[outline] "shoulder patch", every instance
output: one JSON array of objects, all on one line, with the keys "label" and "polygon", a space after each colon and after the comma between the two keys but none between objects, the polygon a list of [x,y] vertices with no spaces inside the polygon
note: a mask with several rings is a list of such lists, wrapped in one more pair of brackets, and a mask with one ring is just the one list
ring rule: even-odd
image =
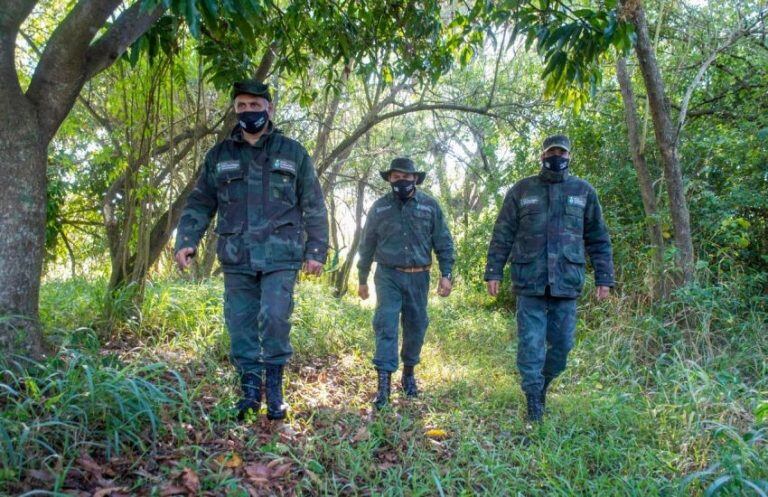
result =
[{"label": "shoulder patch", "polygon": [[568,196],[567,203],[570,205],[575,205],[581,207],[585,207],[586,205],[586,196]]},{"label": "shoulder patch", "polygon": [[540,198],[536,196],[529,196],[527,197],[523,197],[520,201],[520,206],[523,207],[530,205],[538,204],[540,202]]},{"label": "shoulder patch", "polygon": [[272,166],[272,170],[279,170],[288,172],[296,174],[296,166],[295,162],[285,159],[279,158],[274,161]]},{"label": "shoulder patch", "polygon": [[219,173],[231,171],[239,169],[240,167],[239,161],[235,161],[229,160],[231,161],[223,161],[216,164],[216,172]]}]

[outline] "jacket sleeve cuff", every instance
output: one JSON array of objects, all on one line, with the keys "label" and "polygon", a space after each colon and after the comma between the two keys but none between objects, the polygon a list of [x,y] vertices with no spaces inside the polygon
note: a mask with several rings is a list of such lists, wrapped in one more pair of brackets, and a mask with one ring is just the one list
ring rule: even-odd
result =
[{"label": "jacket sleeve cuff", "polygon": [[198,244],[198,240],[193,239],[193,237],[186,235],[179,235],[176,239],[174,247],[174,255],[183,248],[192,248],[196,250]]},{"label": "jacket sleeve cuff", "polygon": [[484,277],[484,281],[489,281],[496,280],[501,281],[503,278],[503,269],[488,266],[486,269]]},{"label": "jacket sleeve cuff", "polygon": [[327,257],[327,251],[322,250],[318,247],[307,247],[304,254],[304,260],[313,260],[325,264]]},{"label": "jacket sleeve cuff", "polygon": [[598,286],[615,287],[615,280],[611,274],[603,273],[599,273],[595,275],[595,285]]},{"label": "jacket sleeve cuff", "polygon": [[359,271],[359,276],[358,281],[359,279],[359,285],[367,285],[368,278],[369,274],[369,270],[363,271]]}]

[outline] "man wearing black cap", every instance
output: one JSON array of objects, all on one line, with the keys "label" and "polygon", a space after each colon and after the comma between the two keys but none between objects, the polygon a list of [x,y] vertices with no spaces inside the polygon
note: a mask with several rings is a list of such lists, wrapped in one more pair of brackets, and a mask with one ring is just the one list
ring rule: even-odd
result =
[{"label": "man wearing black cap", "polygon": [[238,417],[242,420],[248,411],[258,412],[261,406],[263,381],[269,419],[283,419],[287,413],[282,391],[283,369],[292,352],[289,336],[291,326],[289,320],[293,307],[293,291],[298,269],[310,274],[320,274],[326,259],[328,240],[327,212],[322,192],[310,157],[302,146],[275,129],[271,120],[274,110],[268,86],[259,81],[250,80],[233,84],[232,96],[238,124],[228,138],[214,146],[206,155],[196,187],[190,195],[179,222],[175,247],[176,261],[183,270],[190,265],[198,244],[214,214],[218,213],[216,231],[218,235],[217,253],[224,275],[224,312],[231,343],[231,358],[240,375],[242,396],[237,405]]},{"label": "man wearing black cap", "polygon": [[432,251],[436,252],[441,276],[437,292],[442,297],[448,296],[452,288],[451,272],[454,261],[454,248],[452,239],[439,205],[436,200],[416,188],[425,178],[425,172],[416,171],[413,161],[407,158],[397,158],[392,161],[389,169],[380,173],[383,179],[390,182],[391,192],[375,201],[369,210],[359,250],[359,296],[363,299],[370,297],[367,282],[372,262],[377,261],[377,269],[374,276],[377,296],[377,304],[373,321],[376,345],[373,362],[378,373],[378,393],[374,404],[377,409],[385,407],[389,401],[391,386],[391,374],[398,369],[398,324],[402,322],[403,338],[400,354],[404,367],[401,382],[405,396],[416,397],[418,392],[414,369],[420,360],[420,354],[428,324],[427,307]]},{"label": "man wearing black cap", "polygon": [[485,278],[489,294],[493,296],[498,294],[504,266],[511,260],[513,289],[517,296],[518,351],[517,364],[521,377],[522,388],[526,395],[528,420],[537,421],[542,419],[548,386],[566,367],[567,356],[573,345],[576,320],[576,299],[583,289],[585,272],[585,251],[589,256],[595,272],[596,298],[602,300],[608,296],[610,287],[615,286],[611,244],[596,192],[589,183],[569,174],[571,143],[565,135],[553,135],[543,142],[540,174],[520,180],[508,192],[495,224],[488,252]]}]

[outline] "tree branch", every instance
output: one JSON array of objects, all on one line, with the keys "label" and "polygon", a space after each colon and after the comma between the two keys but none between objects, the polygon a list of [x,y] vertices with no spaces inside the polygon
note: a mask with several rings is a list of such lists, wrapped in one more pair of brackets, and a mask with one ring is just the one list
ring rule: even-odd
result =
[{"label": "tree branch", "polygon": [[730,34],[724,44],[715,48],[700,66],[693,80],[687,89],[682,101],[680,113],[678,120],[676,135],[675,140],[678,141],[680,133],[685,123],[689,104],[693,93],[698,86],[707,70],[717,57],[717,56],[737,43],[740,39],[750,35],[757,22],[763,17],[761,12],[758,16],[758,21],[756,21],[750,26],[745,26],[735,30]]},{"label": "tree branch", "polygon": [[20,26],[32,10],[36,2],[32,0],[12,0],[4,1],[0,13],[0,104],[6,109],[23,97],[23,93],[16,70],[15,52],[16,48],[16,38]]}]

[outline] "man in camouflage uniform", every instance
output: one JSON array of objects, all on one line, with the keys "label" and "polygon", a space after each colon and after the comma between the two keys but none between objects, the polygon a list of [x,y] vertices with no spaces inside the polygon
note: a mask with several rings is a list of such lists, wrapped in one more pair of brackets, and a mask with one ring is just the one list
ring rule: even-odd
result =
[{"label": "man in camouflage uniform", "polygon": [[373,321],[376,345],[373,362],[378,373],[378,392],[374,405],[379,410],[389,403],[392,373],[398,369],[398,322],[402,323],[403,339],[400,354],[404,366],[401,382],[404,393],[410,398],[419,395],[413,367],[418,364],[428,322],[427,307],[432,251],[436,252],[441,276],[437,292],[442,297],[448,296],[452,288],[451,272],[454,261],[454,248],[452,239],[439,205],[435,199],[415,188],[424,181],[425,173],[416,171],[413,161],[407,158],[395,158],[389,169],[380,173],[383,179],[391,184],[392,192],[376,200],[369,211],[359,250],[359,295],[363,300],[369,297],[367,282],[372,262],[378,262],[374,278],[377,296],[377,304]]},{"label": "man in camouflage uniform", "polygon": [[544,140],[540,173],[517,182],[507,194],[495,224],[488,252],[485,276],[489,293],[493,296],[498,294],[503,269],[507,261],[511,261],[513,289],[517,296],[518,351],[517,364],[527,402],[528,420],[539,421],[543,415],[547,389],[554,378],[564,371],[568,354],[573,345],[576,320],[576,299],[583,289],[585,272],[585,248],[595,272],[596,296],[600,301],[607,297],[614,282],[611,242],[604,221],[596,192],[588,182],[570,175],[569,168],[571,143],[565,135],[555,135]]},{"label": "man in camouflage uniform", "polygon": [[261,408],[263,372],[266,371],[265,389],[268,419],[283,419],[288,407],[283,403],[282,390],[283,368],[292,353],[289,335],[291,326],[289,319],[293,309],[293,292],[298,270],[304,265],[304,271],[311,274],[320,274],[327,255],[328,231],[327,213],[322,192],[310,157],[302,146],[275,129],[271,120],[274,110],[268,86],[257,80],[234,83],[232,96],[238,124],[229,137],[216,145],[207,153],[195,189],[190,195],[180,219],[175,247],[176,259],[182,270],[189,265],[199,242],[213,216],[218,212],[216,232],[219,236],[216,250],[224,275],[224,314],[231,341],[231,358],[239,373],[243,396],[236,406],[241,420],[250,409],[256,412]]}]

